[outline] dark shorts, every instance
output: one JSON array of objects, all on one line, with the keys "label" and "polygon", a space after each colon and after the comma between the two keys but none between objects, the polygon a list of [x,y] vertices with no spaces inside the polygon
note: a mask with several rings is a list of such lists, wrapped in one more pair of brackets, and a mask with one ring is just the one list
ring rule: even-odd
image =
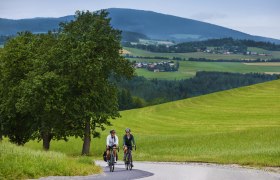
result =
[{"label": "dark shorts", "polygon": [[126,148],[132,151],[133,147],[131,146],[124,145],[126,147],[128,147]]},{"label": "dark shorts", "polygon": [[106,145],[106,149],[109,150],[117,146],[115,145],[111,146],[107,147]]}]

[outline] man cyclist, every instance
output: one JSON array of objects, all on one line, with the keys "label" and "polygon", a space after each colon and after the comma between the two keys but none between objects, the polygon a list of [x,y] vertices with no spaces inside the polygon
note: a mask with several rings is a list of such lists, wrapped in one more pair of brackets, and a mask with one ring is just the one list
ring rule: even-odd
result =
[{"label": "man cyclist", "polygon": [[[116,134],[116,131],[115,130],[111,130],[109,135],[107,136],[106,143],[107,159],[108,162],[110,159],[110,148],[114,148],[114,147],[116,148],[118,145],[118,138]],[[113,149],[113,153],[115,158],[114,160],[116,164],[117,158],[116,160],[117,154],[116,155],[116,150],[117,149]]]},{"label": "man cyclist", "polygon": [[[125,160],[125,156],[127,152],[128,149],[132,150],[132,147],[133,145],[136,146],[134,138],[132,134],[131,135],[131,131],[130,128],[126,128],[125,131],[126,134],[123,136],[123,140],[124,156],[124,162]],[[132,166],[133,168],[133,165]]]}]

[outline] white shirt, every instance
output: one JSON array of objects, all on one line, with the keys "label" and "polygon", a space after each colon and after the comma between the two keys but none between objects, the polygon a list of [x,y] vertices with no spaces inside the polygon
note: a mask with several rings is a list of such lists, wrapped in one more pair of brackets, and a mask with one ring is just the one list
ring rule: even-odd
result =
[{"label": "white shirt", "polygon": [[106,144],[107,146],[111,146],[116,145],[118,146],[118,138],[116,134],[114,137],[113,139],[111,135],[108,135],[107,137]]}]

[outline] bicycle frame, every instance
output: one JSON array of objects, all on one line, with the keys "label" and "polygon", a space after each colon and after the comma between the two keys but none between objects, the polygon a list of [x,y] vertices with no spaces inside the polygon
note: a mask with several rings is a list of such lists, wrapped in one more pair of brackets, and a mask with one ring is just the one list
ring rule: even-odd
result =
[{"label": "bicycle frame", "polygon": [[113,150],[116,149],[118,149],[119,152],[119,148],[114,147],[110,147],[109,149],[110,153],[110,160],[108,161],[108,165],[110,169],[110,172],[113,172],[114,170],[114,169],[115,159],[114,161],[115,158]]},{"label": "bicycle frame", "polygon": [[132,148],[134,147],[135,151],[137,149],[135,148],[137,147],[133,146],[127,146],[127,151],[125,155],[125,164],[127,171],[128,169],[132,170],[132,161],[133,163],[132,158]]}]

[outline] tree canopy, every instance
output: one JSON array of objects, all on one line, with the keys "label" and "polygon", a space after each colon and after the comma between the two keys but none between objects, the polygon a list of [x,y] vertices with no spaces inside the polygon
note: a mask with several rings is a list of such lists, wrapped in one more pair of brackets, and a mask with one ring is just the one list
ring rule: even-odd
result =
[{"label": "tree canopy", "polygon": [[129,78],[133,76],[134,70],[130,62],[120,55],[121,47],[120,43],[121,39],[121,32],[111,27],[107,12],[102,10],[97,12],[88,12],[77,11],[74,21],[61,24],[59,32],[50,32],[47,34],[33,34],[29,32],[20,33],[18,36],[10,40],[6,43],[1,56],[1,65],[0,72],[2,76],[0,86],[1,90],[0,95],[0,106],[3,129],[3,134],[9,137],[11,141],[21,145],[32,139],[42,139],[44,148],[48,150],[51,139],[63,139],[67,140],[67,136],[74,136],[83,138],[84,142],[82,154],[89,154],[90,140],[92,135],[95,137],[99,135],[97,127],[104,130],[104,125],[110,125],[109,119],[113,119],[119,117],[118,106],[117,90],[114,84],[109,81],[110,78]]}]

